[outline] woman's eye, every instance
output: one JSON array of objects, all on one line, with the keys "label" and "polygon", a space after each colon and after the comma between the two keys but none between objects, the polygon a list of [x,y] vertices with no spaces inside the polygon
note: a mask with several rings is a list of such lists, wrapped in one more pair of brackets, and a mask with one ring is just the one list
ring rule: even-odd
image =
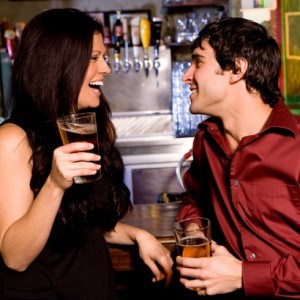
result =
[{"label": "woman's eye", "polygon": [[98,56],[93,56],[92,55],[91,60],[96,61],[98,60]]},{"label": "woman's eye", "polygon": [[103,58],[106,63],[109,63],[109,56],[108,55],[104,55]]}]

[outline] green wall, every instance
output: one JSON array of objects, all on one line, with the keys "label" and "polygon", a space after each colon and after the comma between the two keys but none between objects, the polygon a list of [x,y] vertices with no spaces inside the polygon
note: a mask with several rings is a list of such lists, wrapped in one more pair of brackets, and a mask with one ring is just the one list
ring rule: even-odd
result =
[{"label": "green wall", "polygon": [[284,95],[287,103],[290,107],[295,113],[300,114],[300,1],[281,0],[281,13],[282,35],[283,70],[284,80]]}]

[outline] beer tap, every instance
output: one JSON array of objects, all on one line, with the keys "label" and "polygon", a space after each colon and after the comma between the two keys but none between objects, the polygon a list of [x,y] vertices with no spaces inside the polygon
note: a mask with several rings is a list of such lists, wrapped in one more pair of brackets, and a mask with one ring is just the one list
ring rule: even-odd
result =
[{"label": "beer tap", "polygon": [[123,28],[121,18],[121,11],[117,11],[117,19],[114,25],[114,31],[113,29],[114,37],[114,68],[116,72],[119,72],[121,70],[121,66],[120,62],[121,58],[121,45],[123,37]]},{"label": "beer tap", "polygon": [[140,17],[137,16],[137,17],[132,18],[130,22],[131,28],[131,36],[133,48],[134,64],[134,68],[136,72],[139,72],[140,68],[139,55],[140,35],[140,28],[139,30],[140,22]]},{"label": "beer tap", "polygon": [[129,62],[129,42],[128,27],[128,23],[127,18],[124,18],[123,21],[123,38],[125,45],[125,56],[124,65],[125,71],[127,74],[130,70],[131,66]]},{"label": "beer tap", "polygon": [[143,63],[144,61],[144,66],[146,77],[150,76],[149,75],[150,64],[149,55],[149,48],[150,44],[151,32],[150,23],[148,19],[144,18],[142,18],[140,24],[140,31],[142,43],[144,51],[144,58]]},{"label": "beer tap", "polygon": [[159,55],[159,49],[161,33],[162,21],[160,18],[153,18],[152,27],[152,34],[154,42],[154,55],[153,64],[155,72],[156,77],[158,76],[159,66],[160,68]]}]

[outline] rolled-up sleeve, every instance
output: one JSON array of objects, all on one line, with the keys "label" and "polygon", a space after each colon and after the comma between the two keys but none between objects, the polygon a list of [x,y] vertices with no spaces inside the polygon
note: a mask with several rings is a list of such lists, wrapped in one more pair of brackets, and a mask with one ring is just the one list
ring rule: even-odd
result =
[{"label": "rolled-up sleeve", "polygon": [[176,222],[177,221],[187,218],[190,218],[197,217],[201,216],[201,214],[198,207],[196,202],[191,196],[187,195],[184,199],[182,203],[178,214],[176,218]]}]

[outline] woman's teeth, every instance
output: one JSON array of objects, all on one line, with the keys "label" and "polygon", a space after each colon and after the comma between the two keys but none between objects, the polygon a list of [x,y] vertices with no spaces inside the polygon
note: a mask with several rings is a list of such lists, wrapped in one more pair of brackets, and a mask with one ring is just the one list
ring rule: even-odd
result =
[{"label": "woman's teeth", "polygon": [[95,82],[91,82],[89,85],[91,88],[100,89],[101,86],[103,86],[103,81],[93,81]]}]

